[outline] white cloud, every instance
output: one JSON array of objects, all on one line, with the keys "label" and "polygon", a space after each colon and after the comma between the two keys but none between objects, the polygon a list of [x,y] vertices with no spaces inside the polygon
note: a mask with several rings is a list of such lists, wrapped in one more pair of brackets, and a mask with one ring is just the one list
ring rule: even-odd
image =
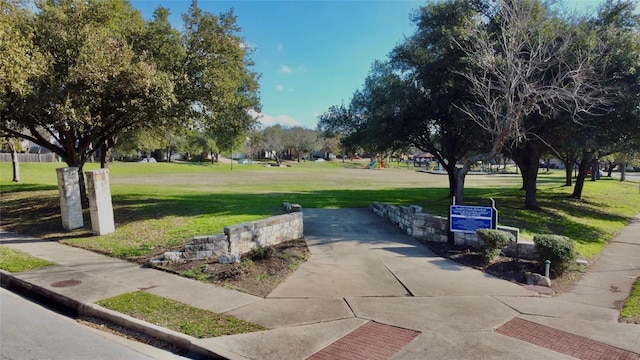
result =
[{"label": "white cloud", "polygon": [[283,126],[300,126],[300,124],[297,120],[292,117],[288,115],[284,114],[273,116],[263,113],[258,113],[254,110],[250,110],[249,113],[257,119],[262,125],[266,127],[274,125],[279,124]]},{"label": "white cloud", "polygon": [[279,70],[280,73],[284,73],[288,74],[293,72],[293,71],[290,67],[286,65],[282,65]]},{"label": "white cloud", "polygon": [[278,72],[286,74],[297,73],[305,72],[306,70],[304,66],[302,65],[296,66],[298,67],[293,68],[287,65],[281,65]]},{"label": "white cloud", "polygon": [[293,92],[296,90],[292,88],[287,88],[284,86],[280,84],[277,84],[275,87],[276,91],[281,92],[286,90],[288,92]]}]

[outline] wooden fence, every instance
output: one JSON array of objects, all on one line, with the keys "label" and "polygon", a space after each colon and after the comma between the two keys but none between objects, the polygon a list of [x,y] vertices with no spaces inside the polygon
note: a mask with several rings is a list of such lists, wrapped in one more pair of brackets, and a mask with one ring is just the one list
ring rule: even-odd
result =
[{"label": "wooden fence", "polygon": [[[52,153],[40,154],[32,154],[18,153],[18,162],[57,162],[58,160],[56,154]],[[12,161],[11,157],[11,153],[0,153],[0,162],[10,162]]]}]

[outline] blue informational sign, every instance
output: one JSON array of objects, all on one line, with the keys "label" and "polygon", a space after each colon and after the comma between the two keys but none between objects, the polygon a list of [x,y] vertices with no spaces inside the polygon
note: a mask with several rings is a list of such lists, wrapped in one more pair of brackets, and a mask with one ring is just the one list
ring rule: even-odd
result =
[{"label": "blue informational sign", "polygon": [[496,228],[497,224],[497,213],[496,208],[488,207],[453,205],[450,208],[450,231],[454,232],[475,233],[477,229],[489,229]]}]

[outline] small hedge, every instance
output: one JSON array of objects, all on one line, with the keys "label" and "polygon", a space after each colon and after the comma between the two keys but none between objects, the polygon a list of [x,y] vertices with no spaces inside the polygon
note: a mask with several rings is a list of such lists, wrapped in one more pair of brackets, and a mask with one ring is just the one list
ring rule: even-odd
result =
[{"label": "small hedge", "polygon": [[484,248],[482,251],[482,255],[486,263],[492,262],[500,253],[501,248],[516,240],[515,239],[514,235],[506,231],[491,229],[479,229],[475,231],[479,240],[484,244]]},{"label": "small hedge", "polygon": [[546,259],[551,261],[550,268],[553,273],[558,276],[571,267],[575,261],[576,255],[574,246],[574,242],[567,237],[558,235],[541,234],[535,235],[533,240],[538,254],[538,261],[544,269]]}]

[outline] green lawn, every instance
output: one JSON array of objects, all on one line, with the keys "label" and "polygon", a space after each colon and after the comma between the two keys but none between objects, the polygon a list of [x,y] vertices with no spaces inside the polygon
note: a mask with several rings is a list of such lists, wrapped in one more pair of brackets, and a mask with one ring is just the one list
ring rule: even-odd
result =
[{"label": "green lawn", "polygon": [[141,291],[137,291],[98,301],[97,304],[111,310],[126,314],[144,321],[198,338],[206,338],[266,330],[262,326],[241,320],[237,318],[200,309],[163,297]]},{"label": "green lawn", "polygon": [[[191,163],[113,163],[110,167],[111,187],[116,225],[116,233],[99,237],[91,236],[89,214],[85,212],[85,228],[67,232],[61,229],[55,168],[65,166],[60,163],[21,163],[21,183],[11,183],[11,163],[0,163],[0,188],[2,203],[0,224],[7,230],[54,240],[123,258],[133,258],[183,244],[193,236],[218,233],[226,226],[278,214],[283,201],[301,204],[305,208],[323,207],[327,208],[366,207],[374,200],[402,205],[415,204],[423,206],[426,212],[445,215],[448,209],[446,176],[425,174],[403,168],[364,170],[365,162],[318,162],[293,163],[287,168],[269,168],[259,165],[234,165],[231,171],[229,164]],[[539,182],[539,202],[545,211],[536,212],[523,209],[524,195],[519,189],[521,182],[519,174],[467,176],[466,204],[487,204],[490,197],[496,200],[501,224],[519,227],[523,235],[530,238],[536,233],[552,233],[565,235],[576,241],[578,251],[582,257],[593,258],[632,216],[640,212],[640,192],[638,182],[621,182],[607,178],[585,184],[584,200],[578,201],[567,198],[573,188],[563,187],[563,171],[541,172]],[[98,164],[87,164],[85,170],[98,168]]]},{"label": "green lawn", "polygon": [[623,309],[622,310],[620,315],[622,319],[629,320],[633,320],[636,324],[640,324],[640,278],[638,278],[635,283],[629,298],[627,300]]},{"label": "green lawn", "polygon": [[34,257],[21,251],[1,246],[0,247],[0,269],[13,273],[15,273],[37,269],[43,267],[54,265],[52,262]]}]

